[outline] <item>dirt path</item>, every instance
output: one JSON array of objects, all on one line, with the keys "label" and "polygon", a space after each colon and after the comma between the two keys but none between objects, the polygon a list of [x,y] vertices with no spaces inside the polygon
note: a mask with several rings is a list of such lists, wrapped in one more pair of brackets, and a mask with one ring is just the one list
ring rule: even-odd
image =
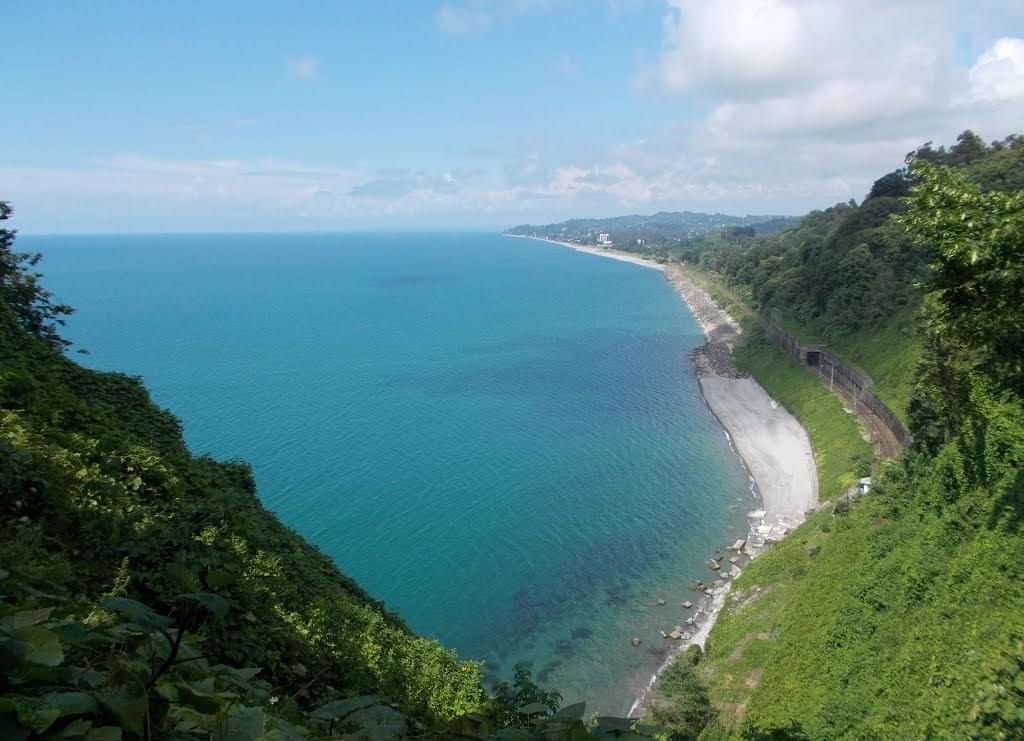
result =
[{"label": "dirt path", "polygon": [[[867,407],[861,403],[850,393],[842,387],[835,386],[831,389],[843,402],[845,407],[855,414],[869,436],[869,441],[874,444],[879,457],[888,459],[897,457],[905,448],[885,423]],[[828,385],[827,381],[819,377],[820,381]]]}]

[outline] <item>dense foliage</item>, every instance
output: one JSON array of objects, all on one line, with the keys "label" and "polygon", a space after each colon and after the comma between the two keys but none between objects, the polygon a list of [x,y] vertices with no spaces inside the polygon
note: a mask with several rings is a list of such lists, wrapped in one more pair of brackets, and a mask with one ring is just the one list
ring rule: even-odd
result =
[{"label": "dense foliage", "polygon": [[[806,215],[797,227],[766,236],[753,236],[738,230],[715,231],[666,250],[661,257],[693,263],[715,274],[747,299],[753,309],[808,342],[825,342],[846,361],[874,378],[878,395],[900,416],[905,416],[913,386],[913,375],[922,350],[917,317],[923,294],[920,285],[930,279],[935,243],[960,244],[969,251],[967,233],[983,230],[1008,209],[1019,209],[1019,190],[1024,187],[1024,139],[1016,135],[988,145],[967,130],[949,150],[926,145],[907,156],[916,169],[901,168],[878,179],[862,203],[848,202]],[[984,198],[982,222],[960,222],[955,203],[940,203],[942,184],[927,195],[932,205],[910,232],[894,218],[907,209],[905,198],[928,165],[944,167],[942,178],[969,178],[977,191],[961,191],[968,198]],[[994,281],[1000,275],[1020,275],[1019,265],[992,266],[985,279]],[[1005,224],[1004,240],[1019,239],[1019,219]],[[963,284],[965,293],[987,288],[979,283]],[[1020,335],[1004,339],[1020,342]],[[952,281],[959,278],[947,270]],[[1001,307],[988,307],[997,314]]]},{"label": "dense foliage", "polygon": [[[0,228],[0,299],[20,325],[31,334],[53,346],[60,347],[65,345],[57,330],[64,324],[63,317],[73,312],[69,306],[54,302],[52,294],[43,288],[40,282],[41,275],[34,270],[40,259],[40,254],[20,253],[14,250],[16,230]],[[13,213],[9,203],[0,201],[0,222],[8,220]]]},{"label": "dense foliage", "polygon": [[[923,337],[908,410],[915,447],[878,471],[871,493],[823,508],[788,538],[752,563],[738,580],[711,637],[699,673],[719,714],[701,738],[740,737],[752,739],[921,738],[1019,738],[1024,716],[1024,578],[1024,398],[1020,382],[1024,304],[1021,298],[1021,191],[985,190],[1016,181],[1022,159],[1019,138],[988,147],[967,132],[951,150],[924,148],[905,173],[878,181],[876,198],[902,198],[890,212],[900,217],[868,228],[868,235],[891,234],[921,265],[918,301],[927,306],[917,323]],[[772,390],[791,384],[799,401],[798,367],[757,348],[749,369]],[[859,208],[849,207],[830,230],[837,235],[874,197]],[[805,422],[823,407],[809,410],[787,402]],[[874,354],[900,353],[899,346],[875,343]],[[810,260],[793,264],[793,281],[799,283]],[[807,426],[817,449],[822,424]]]},{"label": "dense foliage", "polygon": [[967,131],[952,149],[921,147],[909,167],[879,179],[864,202],[812,213],[795,229],[764,238],[741,228],[671,249],[719,275],[729,302],[745,301],[789,327],[865,353],[859,364],[901,375],[915,447],[877,474],[871,493],[853,500],[838,496],[865,462],[865,447],[851,418],[820,385],[752,330],[736,359],[806,423],[815,447],[824,498],[834,500],[739,577],[703,657],[690,655],[666,673],[649,727],[622,719],[586,719],[583,705],[559,710],[560,696],[537,687],[524,671],[489,694],[480,687],[480,668],[415,635],[313,548],[261,507],[247,465],[190,456],[175,417],[153,405],[138,379],[83,369],[65,357],[58,329],[68,311],[40,286],[36,256],[14,253],[14,231],[0,229],[0,738],[231,739],[454,737],[504,739],[673,736],[677,738],[1018,738],[1024,716],[1024,402],[1022,330],[1024,326],[1024,142],[1016,136],[989,146]]}]

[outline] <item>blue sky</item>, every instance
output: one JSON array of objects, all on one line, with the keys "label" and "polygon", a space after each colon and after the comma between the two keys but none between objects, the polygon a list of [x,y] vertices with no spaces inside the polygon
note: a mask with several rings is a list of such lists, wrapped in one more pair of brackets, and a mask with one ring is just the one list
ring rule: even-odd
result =
[{"label": "blue sky", "polygon": [[797,214],[864,193],[874,178],[899,165],[905,152],[927,139],[948,143],[968,125],[989,139],[1006,136],[1024,121],[1024,8],[1020,2],[874,2],[754,0],[453,0],[412,2],[276,3],[21,3],[4,9],[0,196],[15,205],[18,225],[26,232],[361,229],[368,228],[491,228],[577,216],[675,209]]}]

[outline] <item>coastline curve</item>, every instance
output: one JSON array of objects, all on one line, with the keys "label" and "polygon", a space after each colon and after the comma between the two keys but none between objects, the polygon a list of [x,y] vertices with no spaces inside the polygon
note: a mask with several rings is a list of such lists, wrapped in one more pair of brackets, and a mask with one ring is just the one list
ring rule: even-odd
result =
[{"label": "coastline curve", "polygon": [[[590,254],[627,262],[661,271],[702,329],[707,343],[692,355],[692,369],[710,414],[718,421],[752,480],[752,488],[761,508],[748,513],[749,534],[742,547],[742,554],[754,559],[769,544],[782,538],[805,520],[818,504],[818,481],[813,451],[807,431],[792,414],[770,396],[756,380],[736,370],[731,353],[743,331],[738,323],[676,265],[658,263],[636,255],[602,247],[582,245],[523,235],[505,235],[547,242]],[[703,607],[704,619],[689,640],[682,641],[650,679],[630,708],[628,717],[642,717],[658,678],[683,650],[692,645],[704,645],[731,588],[731,580],[727,580],[721,587],[709,590],[709,598]]]}]

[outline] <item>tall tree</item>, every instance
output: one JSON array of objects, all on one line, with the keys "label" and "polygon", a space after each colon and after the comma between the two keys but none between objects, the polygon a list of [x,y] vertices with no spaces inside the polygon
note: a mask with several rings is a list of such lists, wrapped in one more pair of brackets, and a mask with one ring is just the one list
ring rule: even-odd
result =
[{"label": "tall tree", "polygon": [[[0,304],[9,307],[18,323],[35,336],[56,347],[62,348],[70,344],[59,335],[58,328],[64,325],[64,317],[72,313],[72,307],[54,301],[51,293],[43,288],[39,280],[43,276],[34,269],[41,258],[40,254],[14,252],[16,230],[0,227]],[[0,201],[0,222],[8,220],[14,212],[8,202]]]},{"label": "tall tree", "polygon": [[915,240],[929,249],[932,257],[932,272],[927,287],[933,292],[938,310],[935,320],[937,329],[960,341],[977,353],[979,362],[995,371],[992,375],[1005,385],[1024,392],[1024,313],[1020,309],[1024,304],[1024,190],[1007,193],[981,190],[961,173],[920,160],[911,163],[911,173],[916,183],[908,200],[909,210],[900,220]]}]

